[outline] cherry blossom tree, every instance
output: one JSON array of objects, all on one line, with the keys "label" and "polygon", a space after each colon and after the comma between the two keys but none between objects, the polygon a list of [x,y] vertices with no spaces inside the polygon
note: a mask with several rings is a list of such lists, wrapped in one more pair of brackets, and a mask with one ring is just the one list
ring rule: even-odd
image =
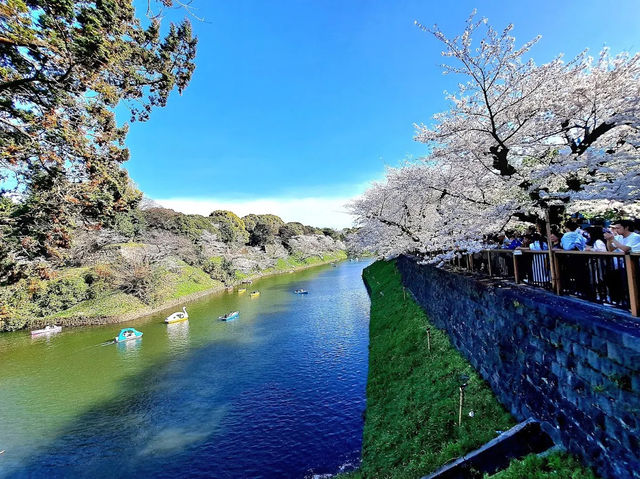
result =
[{"label": "cherry blossom tree", "polygon": [[[450,61],[443,66],[446,74],[462,75],[466,81],[457,85],[457,93],[448,94],[450,109],[434,116],[432,125],[416,125],[416,140],[428,145],[429,154],[420,162],[389,170],[385,182],[375,185],[350,206],[361,228],[361,236],[368,247],[389,255],[404,251],[427,252],[479,249],[484,236],[502,231],[511,221],[539,222],[549,213],[557,221],[568,208],[602,208],[607,201],[627,204],[637,200],[639,192],[640,56],[625,54],[613,56],[605,49],[596,61],[584,52],[570,62],[564,62],[561,56],[540,66],[525,58],[539,37],[518,47],[511,34],[512,24],[499,33],[483,19],[476,21],[472,13],[461,36],[449,38],[437,28],[425,29],[444,44],[443,56]],[[479,43],[474,47],[473,36],[481,35]]]}]

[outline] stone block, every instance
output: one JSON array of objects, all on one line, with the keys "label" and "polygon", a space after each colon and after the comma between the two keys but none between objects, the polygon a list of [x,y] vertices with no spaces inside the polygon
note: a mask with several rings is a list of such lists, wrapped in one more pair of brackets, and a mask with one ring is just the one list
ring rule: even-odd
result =
[{"label": "stone block", "polygon": [[570,361],[570,357],[568,353],[565,351],[559,349],[555,351],[555,353],[556,361],[566,370],[567,367]]},{"label": "stone block", "polygon": [[601,410],[605,415],[610,416],[615,416],[614,405],[614,400],[603,394],[593,396],[593,402],[597,408]]},{"label": "stone block", "polygon": [[586,360],[588,356],[588,351],[585,347],[578,343],[572,343],[571,348],[571,350],[574,355],[578,357],[582,360]]},{"label": "stone block", "polygon": [[612,361],[607,357],[602,359],[600,363],[600,372],[604,375],[608,377],[618,375],[624,375],[629,373],[630,371],[622,365]]},{"label": "stone block", "polygon": [[640,371],[640,352],[637,352],[630,349],[625,349],[623,352],[622,364],[626,367],[633,371]]},{"label": "stone block", "polygon": [[597,352],[591,350],[587,350],[587,361],[590,366],[594,369],[598,371],[602,370],[601,369],[602,358],[601,357]]},{"label": "stone block", "polygon": [[[640,320],[638,326],[638,330],[637,334],[630,334],[632,333],[622,335],[622,344],[627,348],[637,353],[640,353]],[[638,366],[640,369],[640,364]]]},{"label": "stone block", "polygon": [[609,358],[613,361],[617,362],[619,364],[623,364],[624,353],[621,346],[617,342],[607,341],[607,354]]},{"label": "stone block", "polygon": [[571,325],[565,322],[558,321],[555,331],[559,334],[564,338],[572,342],[581,343],[580,339],[581,337],[579,327]]},{"label": "stone block", "polygon": [[550,332],[549,342],[553,347],[558,348],[562,347],[563,343],[567,343],[571,341],[570,336],[565,335],[560,331],[556,329]]},{"label": "stone block", "polygon": [[636,393],[623,390],[618,390],[617,393],[619,402],[621,407],[628,411],[637,411],[640,415],[640,396]]},{"label": "stone block", "polygon": [[602,338],[598,336],[591,336],[591,349],[592,349],[602,355],[605,356],[607,355],[607,340]]}]

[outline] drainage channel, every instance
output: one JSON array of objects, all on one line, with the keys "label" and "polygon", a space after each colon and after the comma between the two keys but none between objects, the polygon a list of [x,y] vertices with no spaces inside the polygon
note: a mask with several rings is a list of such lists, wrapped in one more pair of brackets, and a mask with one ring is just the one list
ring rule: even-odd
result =
[{"label": "drainage channel", "polygon": [[481,477],[486,473],[493,474],[507,467],[513,459],[519,459],[529,454],[539,454],[554,446],[553,440],[542,430],[539,422],[531,418],[522,422],[475,450],[444,466],[430,475],[421,479],[465,479]]}]

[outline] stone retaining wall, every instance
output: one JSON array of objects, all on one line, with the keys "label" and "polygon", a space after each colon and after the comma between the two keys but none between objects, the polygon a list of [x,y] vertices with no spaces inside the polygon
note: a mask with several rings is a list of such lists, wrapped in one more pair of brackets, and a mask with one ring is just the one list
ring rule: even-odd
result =
[{"label": "stone retaining wall", "polygon": [[556,442],[582,458],[603,476],[609,478],[640,478],[640,322],[626,313],[571,298],[556,296],[542,290],[450,272],[428,265],[419,265],[413,258],[401,256],[397,263],[405,285],[437,326],[447,331],[454,345],[474,366],[488,382],[499,399],[519,421],[532,417],[542,422],[545,430]]}]

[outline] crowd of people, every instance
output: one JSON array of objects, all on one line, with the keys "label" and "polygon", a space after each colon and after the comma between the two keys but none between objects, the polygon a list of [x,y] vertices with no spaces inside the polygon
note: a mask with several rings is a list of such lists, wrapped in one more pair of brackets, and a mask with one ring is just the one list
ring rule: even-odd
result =
[{"label": "crowd of people", "polygon": [[[552,226],[549,238],[552,249],[610,252],[627,253],[640,253],[640,220],[624,219],[612,221],[607,225],[580,224],[577,219],[572,218],[564,223],[563,233],[558,226]],[[490,243],[501,249],[512,249],[527,248],[533,250],[549,250],[546,232],[541,231],[540,227],[533,226],[525,232],[508,231],[491,239]]]}]

